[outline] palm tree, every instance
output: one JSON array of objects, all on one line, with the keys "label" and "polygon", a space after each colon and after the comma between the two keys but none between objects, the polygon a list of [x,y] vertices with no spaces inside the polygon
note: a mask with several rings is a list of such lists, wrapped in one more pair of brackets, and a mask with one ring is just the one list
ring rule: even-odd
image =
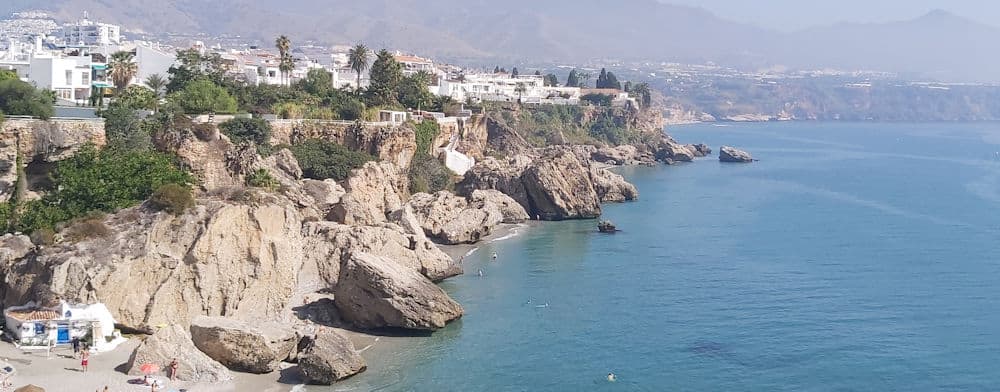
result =
[{"label": "palm tree", "polygon": [[368,69],[371,55],[371,50],[362,44],[358,44],[349,50],[348,56],[350,68],[357,73],[357,87],[356,91],[360,94],[361,84],[361,74]]},{"label": "palm tree", "polygon": [[527,90],[526,85],[522,82],[518,82],[514,90],[514,92],[518,94],[518,103],[520,104],[522,101],[522,94],[526,92]]},{"label": "palm tree", "polygon": [[290,69],[286,70],[288,67],[289,52],[291,43],[288,37],[284,35],[282,35],[275,39],[275,45],[279,53],[279,70],[282,74],[282,83],[284,83],[284,79],[286,76],[286,72],[290,72]]},{"label": "palm tree", "polygon": [[153,74],[148,76],[145,80],[145,85],[153,91],[156,98],[154,102],[154,112],[158,111],[158,105],[167,84],[167,79],[159,74]]},{"label": "palm tree", "polygon": [[116,94],[121,93],[130,83],[138,71],[138,66],[134,61],[135,53],[124,51],[112,53],[108,68],[112,81],[116,88]]}]

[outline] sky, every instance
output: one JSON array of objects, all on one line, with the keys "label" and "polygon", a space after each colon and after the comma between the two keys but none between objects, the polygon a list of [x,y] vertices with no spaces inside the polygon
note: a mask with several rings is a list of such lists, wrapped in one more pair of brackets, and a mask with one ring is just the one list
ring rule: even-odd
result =
[{"label": "sky", "polygon": [[699,6],[727,19],[754,24],[762,27],[787,31],[842,22],[884,22],[911,19],[925,14],[932,10],[940,9],[990,25],[1000,26],[1000,1],[996,0],[659,0],[665,3]]}]

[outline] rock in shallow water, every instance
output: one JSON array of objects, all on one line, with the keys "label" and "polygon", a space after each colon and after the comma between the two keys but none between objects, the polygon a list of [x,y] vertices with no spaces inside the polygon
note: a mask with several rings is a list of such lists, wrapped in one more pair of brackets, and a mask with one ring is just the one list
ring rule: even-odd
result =
[{"label": "rock in shallow water", "polygon": [[388,259],[357,251],[346,261],[340,271],[340,279],[335,288],[335,304],[343,318],[359,328],[369,329],[384,328],[398,328],[420,330],[434,330],[442,328],[449,322],[463,316],[464,310],[460,305],[449,297],[444,291],[422,275],[413,270]]},{"label": "rock in shallow water", "polygon": [[299,358],[298,363],[300,370],[308,383],[313,384],[328,385],[366,370],[366,364],[349,339],[335,330],[325,328],[320,330],[303,351]]},{"label": "rock in shallow water", "polygon": [[732,147],[726,146],[722,146],[720,149],[719,159],[721,162],[744,163],[748,163],[754,161],[751,155],[746,152]]}]

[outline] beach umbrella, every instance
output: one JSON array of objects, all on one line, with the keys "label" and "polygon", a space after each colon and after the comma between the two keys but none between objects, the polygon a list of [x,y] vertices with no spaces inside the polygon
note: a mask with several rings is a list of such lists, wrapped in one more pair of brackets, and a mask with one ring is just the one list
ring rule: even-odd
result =
[{"label": "beach umbrella", "polygon": [[144,374],[150,374],[158,372],[160,369],[159,365],[151,363],[145,363],[140,366],[140,371]]},{"label": "beach umbrella", "polygon": [[14,390],[14,392],[45,392],[45,388],[44,390],[43,388],[31,384],[24,386],[23,386]]}]

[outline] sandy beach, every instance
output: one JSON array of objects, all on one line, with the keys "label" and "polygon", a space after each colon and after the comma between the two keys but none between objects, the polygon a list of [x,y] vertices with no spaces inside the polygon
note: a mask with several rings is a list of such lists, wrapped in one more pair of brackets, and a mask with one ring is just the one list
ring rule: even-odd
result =
[{"label": "sandy beach", "polygon": [[[0,358],[16,369],[12,382],[15,387],[33,384],[41,387],[50,392],[102,391],[106,385],[112,392],[135,392],[150,391],[150,387],[130,384],[129,380],[138,378],[124,373],[130,354],[141,343],[141,338],[133,338],[111,351],[91,355],[88,373],[81,372],[79,359],[73,358],[71,348],[67,346],[56,347],[48,357],[45,350],[21,350],[9,343],[0,343]],[[157,390],[161,392],[178,391],[212,392],[245,391],[282,392],[301,389],[302,379],[295,364],[288,364],[282,371],[266,374],[253,374],[233,372],[234,380],[224,383],[169,382],[165,372],[155,376],[167,382],[166,387]],[[368,363],[378,363],[391,355],[393,345],[405,343],[408,337],[379,336],[353,331],[342,330],[352,341]],[[535,223],[515,225],[509,224],[502,225],[492,234],[477,244],[449,245],[438,245],[442,250],[458,262],[472,254],[483,244],[506,239],[521,234]],[[363,372],[356,377],[365,377]],[[468,274],[476,271],[464,271]]]}]

